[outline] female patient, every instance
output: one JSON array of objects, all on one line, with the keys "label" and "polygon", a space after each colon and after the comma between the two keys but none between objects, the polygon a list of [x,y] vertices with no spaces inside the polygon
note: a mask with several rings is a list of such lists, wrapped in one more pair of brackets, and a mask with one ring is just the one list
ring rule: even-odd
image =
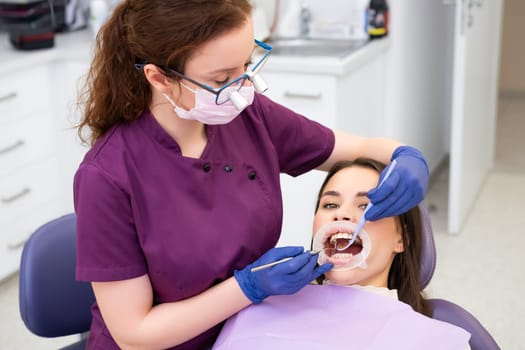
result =
[{"label": "female patient", "polygon": [[292,348],[311,349],[329,348],[334,349],[383,349],[388,348],[419,349],[468,349],[469,334],[458,327],[429,318],[431,310],[422,295],[419,264],[421,252],[422,226],[418,206],[401,215],[366,223],[353,244],[343,251],[337,251],[334,247],[343,247],[353,233],[369,201],[365,194],[377,183],[384,165],[368,159],[359,159],[352,162],[348,161],[336,163],[328,174],[319,192],[313,226],[313,251],[321,250],[318,263],[332,262],[335,267],[318,281],[322,286],[310,285],[294,296],[271,297],[261,304],[250,306],[228,321],[216,343],[214,349],[240,349],[248,346],[252,349],[288,349]]},{"label": "female patient", "polygon": [[318,194],[313,225],[314,236],[313,245],[314,250],[321,250],[319,260],[332,262],[335,266],[333,271],[318,279],[318,282],[344,285],[367,286],[368,290],[387,295],[396,295],[402,301],[410,305],[414,310],[428,316],[432,314],[422,295],[419,280],[422,233],[422,227],[419,210],[417,206],[407,212],[396,217],[390,217],[372,222],[367,222],[354,244],[344,251],[336,251],[335,245],[344,246],[362,215],[369,202],[366,194],[373,181],[378,181],[379,173],[385,166],[373,160],[359,159],[353,162],[349,161],[336,163],[327,176]]}]

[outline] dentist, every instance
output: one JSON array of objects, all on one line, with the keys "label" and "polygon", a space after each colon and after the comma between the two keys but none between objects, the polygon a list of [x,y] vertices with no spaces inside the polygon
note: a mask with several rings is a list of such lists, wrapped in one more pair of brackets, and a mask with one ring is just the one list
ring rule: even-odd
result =
[{"label": "dentist", "polygon": [[[260,73],[272,50],[268,45],[254,40],[250,4],[245,0],[124,0],[98,32],[93,59],[80,101],[84,112],[78,131],[92,145],[75,174],[74,188],[77,223],[77,279],[91,282],[96,298],[87,349],[207,349],[212,346],[224,320],[250,304],[262,302],[267,296],[294,293],[331,268],[331,263],[316,267],[316,257],[298,247],[274,248],[279,238],[282,221],[282,201],[279,178],[281,171],[295,177],[313,169],[328,170],[337,160],[367,157],[386,163],[396,158],[396,169],[380,188],[367,193],[374,206],[367,214],[367,219],[374,220],[406,211],[422,200],[427,190],[428,170],[424,157],[415,149],[386,138],[365,138],[341,132],[335,132],[274,102],[260,94],[266,87]],[[284,258],[295,257],[287,262],[254,273],[251,268]],[[254,47],[262,51],[261,59],[251,62]]]}]

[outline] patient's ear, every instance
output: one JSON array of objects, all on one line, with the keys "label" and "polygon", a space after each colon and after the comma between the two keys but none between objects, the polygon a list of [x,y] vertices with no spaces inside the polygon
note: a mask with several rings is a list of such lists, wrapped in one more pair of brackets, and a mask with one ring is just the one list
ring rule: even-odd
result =
[{"label": "patient's ear", "polygon": [[404,245],[401,237],[399,237],[399,238],[396,242],[394,247],[394,251],[397,253],[400,253],[404,251]]},{"label": "patient's ear", "polygon": [[407,229],[406,225],[400,226],[402,225],[397,225],[396,235],[395,239],[394,248],[394,252],[396,253],[400,253],[404,251],[403,234]]}]

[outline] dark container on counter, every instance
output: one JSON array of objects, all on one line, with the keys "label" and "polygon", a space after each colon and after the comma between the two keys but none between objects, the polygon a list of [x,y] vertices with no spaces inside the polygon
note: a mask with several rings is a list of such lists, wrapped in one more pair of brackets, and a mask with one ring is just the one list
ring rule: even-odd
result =
[{"label": "dark container on counter", "polygon": [[368,7],[367,20],[367,31],[370,39],[374,39],[383,37],[388,34],[389,16],[389,8],[386,0],[371,0]]},{"label": "dark container on counter", "polygon": [[62,28],[64,23],[64,5],[67,0],[56,0],[52,1],[40,0],[0,0],[0,17],[7,32],[11,43],[16,49],[23,50],[31,50],[49,48],[54,47],[54,34]]}]

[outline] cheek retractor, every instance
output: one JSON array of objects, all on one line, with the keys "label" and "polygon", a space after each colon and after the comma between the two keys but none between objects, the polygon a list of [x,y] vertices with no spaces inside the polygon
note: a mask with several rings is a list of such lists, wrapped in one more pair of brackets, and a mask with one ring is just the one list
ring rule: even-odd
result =
[{"label": "cheek retractor", "polygon": [[331,262],[334,266],[333,270],[336,271],[353,269],[359,267],[363,269],[367,267],[366,260],[370,253],[371,247],[371,241],[366,231],[361,230],[359,237],[352,246],[344,250],[337,249],[338,239],[348,239],[347,236],[354,235],[358,225],[348,221],[335,221],[324,226],[315,234],[313,242],[313,251],[319,251],[318,262],[320,265]]}]

